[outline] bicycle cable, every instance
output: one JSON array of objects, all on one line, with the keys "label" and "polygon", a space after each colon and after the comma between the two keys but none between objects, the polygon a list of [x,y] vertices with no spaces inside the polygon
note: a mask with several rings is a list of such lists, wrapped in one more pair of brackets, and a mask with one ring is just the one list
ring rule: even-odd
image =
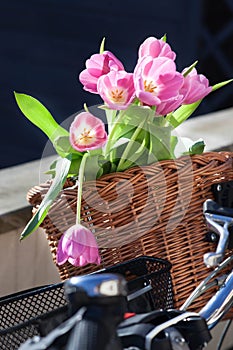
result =
[{"label": "bicycle cable", "polygon": [[218,343],[217,346],[216,350],[221,350],[223,343],[226,337],[227,333],[228,332],[232,322],[232,319],[229,319],[226,323],[225,327],[224,328]]}]

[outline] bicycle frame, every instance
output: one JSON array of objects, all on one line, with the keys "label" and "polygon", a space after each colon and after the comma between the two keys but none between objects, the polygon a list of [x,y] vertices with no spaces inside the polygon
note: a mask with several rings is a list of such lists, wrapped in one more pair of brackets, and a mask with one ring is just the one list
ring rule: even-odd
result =
[{"label": "bicycle frame", "polygon": [[[179,325],[183,322],[188,324],[190,321],[201,318],[208,333],[205,339],[203,338],[200,346],[205,346],[206,339],[210,340],[209,330],[213,329],[230,309],[233,304],[233,270],[228,274],[222,274],[218,277],[215,276],[233,261],[233,255],[224,260],[225,251],[227,247],[229,238],[229,228],[233,223],[233,218],[228,214],[233,214],[233,210],[224,209],[211,200],[204,203],[204,213],[207,219],[208,227],[213,229],[219,236],[219,241],[215,253],[208,253],[204,257],[204,263],[209,266],[212,265],[217,265],[213,271],[209,275],[193,292],[179,310],[170,310],[173,311],[178,311],[178,314],[160,323],[154,324],[150,324],[151,327],[147,334],[144,335],[145,343],[143,349],[150,350],[153,348],[153,342],[156,337],[160,338],[162,333],[169,338],[169,349],[190,349],[189,344],[185,339],[185,334],[182,335],[179,331]],[[208,289],[217,285],[219,289],[202,309],[197,313],[190,312],[187,310],[191,303]],[[76,324],[75,318],[77,315],[77,321],[82,322],[82,318],[79,314],[70,318]],[[33,348],[31,343],[29,349],[42,350],[35,343]],[[79,329],[81,339],[83,335],[79,327],[75,327],[74,335],[76,334]],[[89,295],[88,288],[83,280],[83,289],[85,285],[87,298]],[[56,337],[56,330],[51,333]],[[77,337],[72,344],[76,344]],[[70,347],[69,349],[76,349],[76,347]],[[94,279],[98,280],[97,275]],[[86,331],[86,335],[90,334]],[[220,210],[220,215],[217,211]]]},{"label": "bicycle frame", "polygon": [[222,207],[212,200],[208,200],[202,205],[208,228],[219,235],[219,240],[216,251],[217,252],[205,254],[204,259],[206,266],[217,266],[214,271],[210,273],[208,277],[197,287],[182,306],[180,310],[186,310],[192,302],[209,288],[215,285],[220,287],[220,288],[204,307],[200,310],[199,315],[205,319],[209,329],[212,329],[223,317],[229,310],[233,304],[233,271],[231,271],[229,275],[222,275],[214,279],[213,283],[209,283],[221,270],[233,261],[233,255],[222,261],[223,260],[229,239],[229,228],[233,223],[233,210],[230,208],[226,208]]},{"label": "bicycle frame", "polygon": [[219,321],[230,309],[233,303],[233,270],[226,279],[225,283],[224,283],[220,289],[210,300],[206,305],[199,313],[199,315],[205,319],[206,319],[207,323],[209,329],[212,329]]}]

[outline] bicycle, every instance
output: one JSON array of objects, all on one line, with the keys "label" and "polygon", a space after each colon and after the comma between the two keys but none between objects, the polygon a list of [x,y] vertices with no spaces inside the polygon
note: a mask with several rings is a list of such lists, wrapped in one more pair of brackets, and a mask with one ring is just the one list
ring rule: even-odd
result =
[{"label": "bicycle", "polygon": [[[130,282],[126,282],[117,266],[91,275],[72,278],[65,283],[66,298],[64,298],[63,283],[53,286],[45,286],[38,291],[36,288],[22,294],[18,293],[4,300],[0,300],[0,305],[6,305],[1,312],[10,314],[8,300],[17,311],[21,311],[24,300],[32,301],[32,308],[29,315],[34,317],[33,321],[25,321],[23,326],[15,324],[9,327],[14,336],[20,339],[20,350],[59,349],[75,349],[88,350],[92,347],[103,350],[111,348],[111,350],[128,349],[192,349],[200,349],[211,340],[210,330],[215,327],[228,311],[233,304],[233,271],[226,273],[222,270],[233,261],[233,256],[225,257],[225,252],[227,247],[233,248],[233,210],[225,205],[232,206],[233,196],[220,198],[221,205],[211,200],[204,202],[203,210],[210,233],[207,240],[217,242],[217,248],[215,252],[205,254],[204,263],[208,266],[216,267],[188,298],[179,310],[173,310],[171,302],[171,278],[168,274],[170,263],[157,259],[156,263],[161,263],[161,269],[165,273],[162,285],[170,294],[165,295],[160,284],[155,284],[154,275],[145,268],[150,263],[151,257],[142,257],[146,259],[143,269],[143,275]],[[188,309],[192,302],[203,293],[214,285],[220,288],[199,313],[188,312]],[[34,318],[36,305],[33,295],[48,303],[40,316]],[[15,344],[7,342],[1,344],[1,349],[16,349]],[[39,322],[42,326],[39,333],[34,332],[34,325]],[[0,330],[0,339],[8,333],[8,329]],[[80,339],[90,341],[77,347],[75,344],[80,343]],[[134,275],[137,261],[133,261],[131,265]],[[229,189],[229,183],[227,183],[227,193],[232,193],[233,186]],[[163,294],[162,304],[156,303]],[[134,312],[126,315],[131,317],[125,318],[125,311]],[[85,336],[91,329],[93,336]],[[27,332],[24,337],[20,338],[28,327]],[[100,292],[105,285],[105,294]],[[26,343],[22,343],[22,339],[27,339]],[[164,286],[165,280],[168,284]],[[32,336],[38,334],[36,338]]]},{"label": "bicycle", "polygon": [[[207,200],[204,204],[203,210],[209,230],[212,232],[212,240],[219,238],[216,251],[204,255],[204,263],[208,266],[217,266],[204,281],[193,292],[179,310],[156,310],[140,314],[134,314],[124,320],[127,292],[126,281],[121,275],[113,274],[95,274],[82,277],[73,277],[65,283],[66,295],[69,301],[69,318],[44,338],[36,338],[28,340],[19,350],[63,349],[72,350],[78,349],[83,350],[95,349],[99,350],[142,349],[148,350],[155,349],[184,349],[202,349],[211,339],[210,330],[214,328],[233,305],[233,270],[228,274],[223,274],[219,277],[214,278],[227,265],[233,261],[233,255],[224,259],[226,248],[231,242],[229,230],[233,223],[233,209],[220,206],[212,200]],[[219,285],[219,289],[201,311],[197,313],[186,311],[192,302],[209,288],[214,285]],[[149,286],[141,288],[141,295],[147,291]],[[63,344],[58,347],[57,342],[63,336]]]}]

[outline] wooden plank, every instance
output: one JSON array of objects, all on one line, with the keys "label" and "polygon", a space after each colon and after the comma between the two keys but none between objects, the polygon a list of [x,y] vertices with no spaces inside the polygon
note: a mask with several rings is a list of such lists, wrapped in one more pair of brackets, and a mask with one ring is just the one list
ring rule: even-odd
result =
[{"label": "wooden plank", "polygon": [[23,290],[37,286],[59,282],[60,281],[57,270],[52,261],[45,235],[43,234],[43,230],[39,229],[25,240],[21,242],[19,240],[21,229],[17,229],[0,235],[0,263],[1,267],[0,272],[0,278],[1,282],[0,287],[0,296],[7,295],[18,291]]}]

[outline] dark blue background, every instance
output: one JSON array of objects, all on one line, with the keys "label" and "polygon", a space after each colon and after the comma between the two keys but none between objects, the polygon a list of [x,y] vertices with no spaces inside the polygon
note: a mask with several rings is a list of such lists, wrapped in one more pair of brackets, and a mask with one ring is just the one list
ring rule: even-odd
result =
[{"label": "dark blue background", "polygon": [[[179,69],[189,65],[198,58],[200,52],[200,38],[202,29],[203,5],[201,1],[173,0],[156,1],[152,0],[120,0],[116,1],[98,0],[37,0],[9,0],[0,3],[0,100],[1,122],[1,167],[9,166],[40,158],[47,138],[22,115],[15,102],[13,95],[13,91],[21,92],[32,95],[41,101],[50,111],[59,123],[83,107],[84,101],[91,105],[101,102],[98,96],[83,91],[82,87],[78,80],[78,75],[84,68],[85,60],[92,54],[98,52],[101,39],[106,36],[106,48],[114,53],[124,63],[126,70],[132,70],[136,62],[138,45],[147,37],[152,35],[158,37],[167,32],[168,41],[177,53],[177,64]],[[206,109],[202,113],[210,111]]]}]

